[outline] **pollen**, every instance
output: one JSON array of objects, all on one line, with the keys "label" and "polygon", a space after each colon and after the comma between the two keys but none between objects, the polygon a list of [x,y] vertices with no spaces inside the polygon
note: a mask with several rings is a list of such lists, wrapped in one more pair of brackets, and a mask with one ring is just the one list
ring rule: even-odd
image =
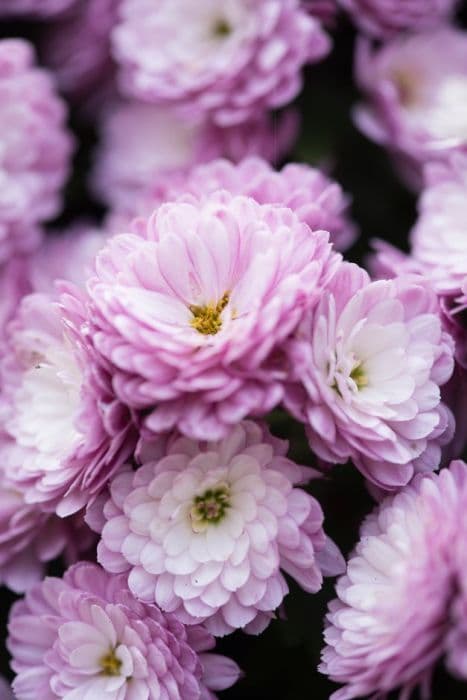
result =
[{"label": "pollen", "polygon": [[221,315],[229,301],[229,294],[225,293],[217,304],[209,304],[201,306],[194,305],[188,306],[193,316],[191,322],[191,326],[200,333],[206,335],[214,335],[218,333],[222,326],[222,320]]},{"label": "pollen", "polygon": [[112,649],[105,655],[100,659],[100,664],[102,671],[103,675],[108,676],[116,676],[120,675],[120,672],[122,663],[117,657],[114,650]]},{"label": "pollen", "polygon": [[368,379],[363,367],[362,363],[355,366],[350,374],[351,379],[353,380],[359,390],[367,386],[368,384]]},{"label": "pollen", "polygon": [[222,483],[217,486],[207,490],[201,495],[195,497],[190,512],[191,525],[194,532],[202,532],[211,524],[218,524],[224,517],[230,505],[229,501],[230,495],[228,484]]}]

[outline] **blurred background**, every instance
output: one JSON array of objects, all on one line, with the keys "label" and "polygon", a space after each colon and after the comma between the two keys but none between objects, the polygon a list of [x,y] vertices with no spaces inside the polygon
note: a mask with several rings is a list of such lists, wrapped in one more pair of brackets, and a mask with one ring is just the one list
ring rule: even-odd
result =
[{"label": "blurred background", "polygon": [[[407,234],[415,219],[416,197],[400,182],[385,151],[367,140],[352,124],[351,110],[358,98],[352,74],[355,31],[343,16],[332,30],[334,47],[327,59],[306,69],[304,91],[294,104],[301,116],[300,138],[285,161],[300,161],[324,167],[352,197],[352,215],[360,230],[360,237],[345,256],[363,265],[373,237],[385,239],[403,249],[407,249]],[[232,689],[220,695],[225,700],[326,700],[336,687],[316,671],[322,646],[322,629],[327,603],[333,596],[334,581],[327,581],[319,595],[308,595],[289,580],[291,592],[278,619],[259,638],[237,633],[219,642],[219,650],[234,658],[245,672],[245,677]],[[360,474],[349,464],[336,467],[331,474],[312,484],[310,491],[319,499],[325,513],[326,531],[347,555],[358,538],[359,523],[374,506]],[[67,187],[65,210],[55,224],[61,227],[82,216],[103,217],[104,211],[88,190],[86,181],[97,136],[94,125],[79,118],[76,110],[72,110],[70,123],[79,144],[75,157],[73,175]],[[290,440],[292,458],[304,464],[314,465],[301,427],[278,411],[270,419],[273,432]],[[454,680],[440,668],[435,675],[432,697],[436,700],[453,700],[467,697],[467,686]],[[38,44],[45,25],[2,22],[0,26],[1,37],[23,36]],[[2,588],[2,630],[6,624],[8,610],[14,595]],[[0,671],[10,677],[7,651],[2,647]],[[467,27],[467,11],[464,3],[460,18],[461,24]],[[61,566],[59,561],[50,567],[50,572],[61,573]]]}]

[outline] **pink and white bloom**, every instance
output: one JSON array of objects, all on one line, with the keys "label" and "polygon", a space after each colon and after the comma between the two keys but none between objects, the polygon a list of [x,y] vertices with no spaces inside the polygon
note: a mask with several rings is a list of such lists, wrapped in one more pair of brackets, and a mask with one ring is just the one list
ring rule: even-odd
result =
[{"label": "pink and white bloom", "polygon": [[210,115],[215,122],[223,126],[242,123],[268,109],[281,107],[290,102],[301,89],[301,68],[322,58],[329,52],[330,42],[319,21],[308,13],[298,0],[226,0],[220,5],[217,0],[159,0],[156,7],[151,0],[122,0],[119,21],[112,35],[114,55],[121,66],[121,86],[124,94],[157,104],[177,107],[192,115]]},{"label": "pink and white bloom", "polygon": [[430,470],[439,466],[442,445],[452,437],[452,416],[440,399],[440,387],[447,382],[453,371],[453,340],[443,329],[436,295],[421,278],[411,277],[371,282],[365,270],[351,264],[344,264],[324,292],[317,307],[306,316],[288,347],[292,381],[286,393],[286,407],[306,425],[311,448],[323,459],[332,463],[344,463],[350,458],[371,482],[384,489],[396,489],[409,482],[415,471]]},{"label": "pink and white bloom", "polygon": [[267,160],[276,161],[285,155],[296,137],[297,123],[294,111],[273,119],[266,112],[243,124],[226,128],[221,128],[205,120],[183,120],[170,109],[137,102],[122,102],[113,105],[105,113],[101,127],[101,139],[96,155],[93,177],[94,188],[102,200],[120,212],[125,211],[130,216],[149,215],[158,204],[171,198],[171,188],[182,186],[187,172],[194,166],[220,157],[224,157],[236,162],[249,155],[259,155]]},{"label": "pink and white bloom", "polygon": [[349,12],[353,21],[363,32],[378,38],[387,38],[407,30],[417,32],[436,27],[447,21],[454,13],[455,8],[459,4],[458,0],[405,0],[401,4],[401,0],[337,0],[344,10]]},{"label": "pink and white bloom", "polygon": [[31,44],[19,39],[7,39],[0,42],[0,263],[4,262],[15,253],[29,251],[38,245],[40,238],[40,224],[58,214],[61,204],[60,190],[67,175],[72,146],[72,138],[65,128],[66,110],[63,102],[56,93],[49,74],[35,66],[35,58]]},{"label": "pink and white bloom", "polygon": [[192,198],[162,205],[146,222],[140,222],[139,233],[114,236],[96,259],[96,276],[89,281],[91,334],[96,348],[105,361],[112,365],[114,391],[124,403],[140,411],[145,430],[158,434],[176,427],[184,434],[195,439],[217,440],[226,435],[229,427],[248,415],[264,415],[282,400],[286,368],[280,357],[280,348],[296,327],[305,310],[316,303],[326,283],[340,263],[340,256],[332,252],[326,232],[312,232],[291,210],[271,205],[260,205],[250,198],[233,196],[226,192],[219,192],[201,201]]},{"label": "pink and white bloom", "polygon": [[59,14],[72,6],[78,0],[0,0],[0,17],[18,17],[23,16],[45,18]]},{"label": "pink and white bloom", "polygon": [[13,685],[17,700],[29,700],[39,697],[43,700],[82,700],[99,697],[108,700],[161,700],[165,698],[178,698],[182,700],[216,700],[214,692],[234,685],[240,673],[237,665],[230,659],[210,652],[215,645],[213,637],[200,627],[188,630],[172,615],[162,613],[155,605],[149,606],[136,602],[126,587],[123,576],[111,576],[94,564],[79,563],[67,571],[62,579],[47,578],[13,606],[10,614],[8,647],[13,658],[12,667],[17,675]]},{"label": "pink and white bloom", "polygon": [[359,126],[368,137],[385,146],[399,158],[404,159],[406,170],[413,171],[414,179],[421,180],[421,168],[426,162],[434,160],[446,160],[454,151],[467,151],[467,114],[464,108],[467,97],[467,33],[454,28],[445,27],[436,31],[399,37],[373,50],[369,42],[361,41],[358,46],[356,57],[356,78],[366,100],[356,111],[356,119]]},{"label": "pink and white bloom", "polygon": [[236,165],[226,160],[215,160],[192,169],[185,178],[181,177],[172,184],[167,186],[166,199],[171,200],[184,193],[191,194],[200,199],[211,194],[220,189],[224,189],[235,195],[246,195],[261,204],[275,204],[290,208],[313,230],[324,230],[329,232],[333,243],[337,249],[342,250],[350,246],[356,237],[356,228],[350,220],[348,213],[350,198],[344,194],[339,184],[329,178],[320,170],[304,164],[290,163],[277,172],[265,161],[257,157],[250,157],[241,161]]},{"label": "pink and white bloom", "polygon": [[43,512],[40,505],[26,502],[22,488],[6,476],[3,470],[0,476],[0,583],[6,586],[17,593],[23,593],[43,578],[46,563],[63,554],[68,564],[77,561],[79,553],[88,552],[95,543],[95,534],[85,525],[82,513],[63,519],[55,515]]},{"label": "pink and white bloom", "polygon": [[[242,421],[223,441],[198,443],[176,435],[171,436],[165,450],[147,454],[143,463],[135,473],[129,467],[111,481],[109,499],[103,509],[105,521],[98,549],[98,561],[111,573],[127,572],[129,588],[137,598],[149,603],[154,602],[164,610],[175,613],[182,622],[189,624],[201,622],[215,635],[225,635],[240,627],[251,633],[259,633],[267,626],[289,589],[281,571],[288,572],[307,592],[315,593],[321,588],[323,574],[334,575],[342,571],[342,559],[335,546],[324,534],[322,510],[315,499],[297,486],[315,476],[313,470],[298,465],[286,458],[288,443],[272,438],[265,425]],[[102,504],[96,502],[97,511],[102,513]],[[91,511],[89,523],[96,520]]]},{"label": "pink and white bloom", "polygon": [[347,685],[331,695],[331,700],[347,700],[369,696],[385,697],[393,689],[401,687],[407,699],[412,689],[421,684],[428,698],[431,671],[446,649],[450,624],[449,615],[456,588],[455,545],[460,523],[465,516],[465,495],[467,491],[467,466],[462,462],[454,462],[436,475],[420,475],[400,493],[385,500],[363,523],[360,540],[347,565],[347,573],[336,583],[337,598],[330,603],[325,632],[326,647],[323,652],[320,670],[333,680]]},{"label": "pink and white bloom", "polygon": [[23,299],[17,314],[7,329],[8,340],[0,364],[2,391],[0,399],[0,413],[3,432],[0,438],[1,463],[9,478],[15,481],[29,503],[40,503],[45,511],[55,511],[63,517],[79,510],[103,488],[111,475],[128,456],[133,448],[131,423],[128,412],[116,399],[111,390],[110,379],[102,364],[96,365],[91,347],[79,329],[84,319],[78,296],[62,295],[60,307],[52,297],[42,294],[31,294]]}]

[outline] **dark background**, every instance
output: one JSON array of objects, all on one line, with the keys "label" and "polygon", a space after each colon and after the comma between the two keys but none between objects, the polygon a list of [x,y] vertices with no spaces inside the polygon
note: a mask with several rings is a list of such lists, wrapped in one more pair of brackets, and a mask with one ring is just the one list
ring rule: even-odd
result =
[{"label": "dark background", "polygon": [[[326,61],[310,67],[306,72],[304,90],[296,102],[302,118],[301,134],[290,159],[325,166],[352,197],[352,215],[360,229],[360,238],[345,257],[363,264],[371,238],[383,238],[403,248],[407,248],[407,234],[416,216],[416,197],[400,183],[385,152],[360,134],[352,124],[351,109],[358,98],[352,76],[354,30],[341,16],[333,29],[334,49]],[[237,633],[219,642],[219,650],[235,658],[245,672],[244,678],[232,689],[221,694],[224,700],[326,700],[336,687],[316,671],[322,645],[322,631],[327,602],[333,597],[333,581],[327,581],[319,595],[306,594],[290,581],[290,594],[286,599],[282,615],[259,638]],[[313,484],[310,490],[320,501],[326,516],[326,531],[347,555],[358,539],[359,523],[373,505],[358,472],[350,464],[336,467],[330,475]],[[65,211],[56,224],[63,225],[85,215],[101,216],[104,212],[87,191],[85,181],[96,136],[93,128],[72,114],[71,125],[77,136],[80,146],[75,158],[74,172],[67,189]],[[271,418],[272,430],[291,441],[291,456],[304,464],[314,464],[301,428],[283,414],[275,413]],[[447,675],[440,665],[435,674],[432,696],[434,700],[466,699],[467,684],[458,682]],[[41,25],[29,23],[0,23],[0,37],[23,36],[35,42],[40,39]],[[6,628],[8,610],[14,596],[4,587],[1,591],[2,630]],[[0,651],[1,672],[9,676],[7,652],[1,646]],[[464,1],[459,19],[462,26],[467,26],[467,9]],[[55,574],[60,572],[60,563],[53,563],[49,570]]]}]

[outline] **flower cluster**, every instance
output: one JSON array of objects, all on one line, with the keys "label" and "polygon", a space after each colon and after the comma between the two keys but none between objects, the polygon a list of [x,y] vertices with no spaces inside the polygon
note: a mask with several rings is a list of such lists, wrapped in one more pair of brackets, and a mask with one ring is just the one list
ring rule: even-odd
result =
[{"label": "flower cluster", "polygon": [[[9,34],[8,16],[29,39],[0,39],[0,571],[0,583],[21,597],[10,608],[7,645],[15,678],[10,687],[0,674],[0,698],[26,700],[212,700],[242,677],[237,662],[215,652],[216,638],[232,635],[232,657],[237,637],[286,624],[288,596],[319,593],[325,576],[339,576],[336,599],[329,604],[321,671],[343,686],[331,698],[383,697],[400,686],[406,699],[418,685],[429,698],[431,673],[441,657],[452,675],[467,681],[467,465],[459,459],[466,446],[467,310],[467,34],[456,23],[456,0],[339,0],[0,0],[1,29]],[[389,150],[403,179],[419,191],[418,216],[409,233],[407,254],[390,241],[377,240],[366,270],[351,207],[362,213],[361,195],[339,163],[339,139],[328,139],[321,112],[334,98],[320,99],[321,81],[340,61],[317,72],[313,65],[328,54],[340,4],[357,28],[355,74],[364,98],[354,114],[361,131]],[[359,484],[364,497],[380,503],[361,525],[361,539],[345,565],[321,494],[342,474]],[[314,70],[312,111],[295,99]],[[64,189],[74,146],[77,153],[69,189]],[[325,157],[310,165],[315,150]]]}]

